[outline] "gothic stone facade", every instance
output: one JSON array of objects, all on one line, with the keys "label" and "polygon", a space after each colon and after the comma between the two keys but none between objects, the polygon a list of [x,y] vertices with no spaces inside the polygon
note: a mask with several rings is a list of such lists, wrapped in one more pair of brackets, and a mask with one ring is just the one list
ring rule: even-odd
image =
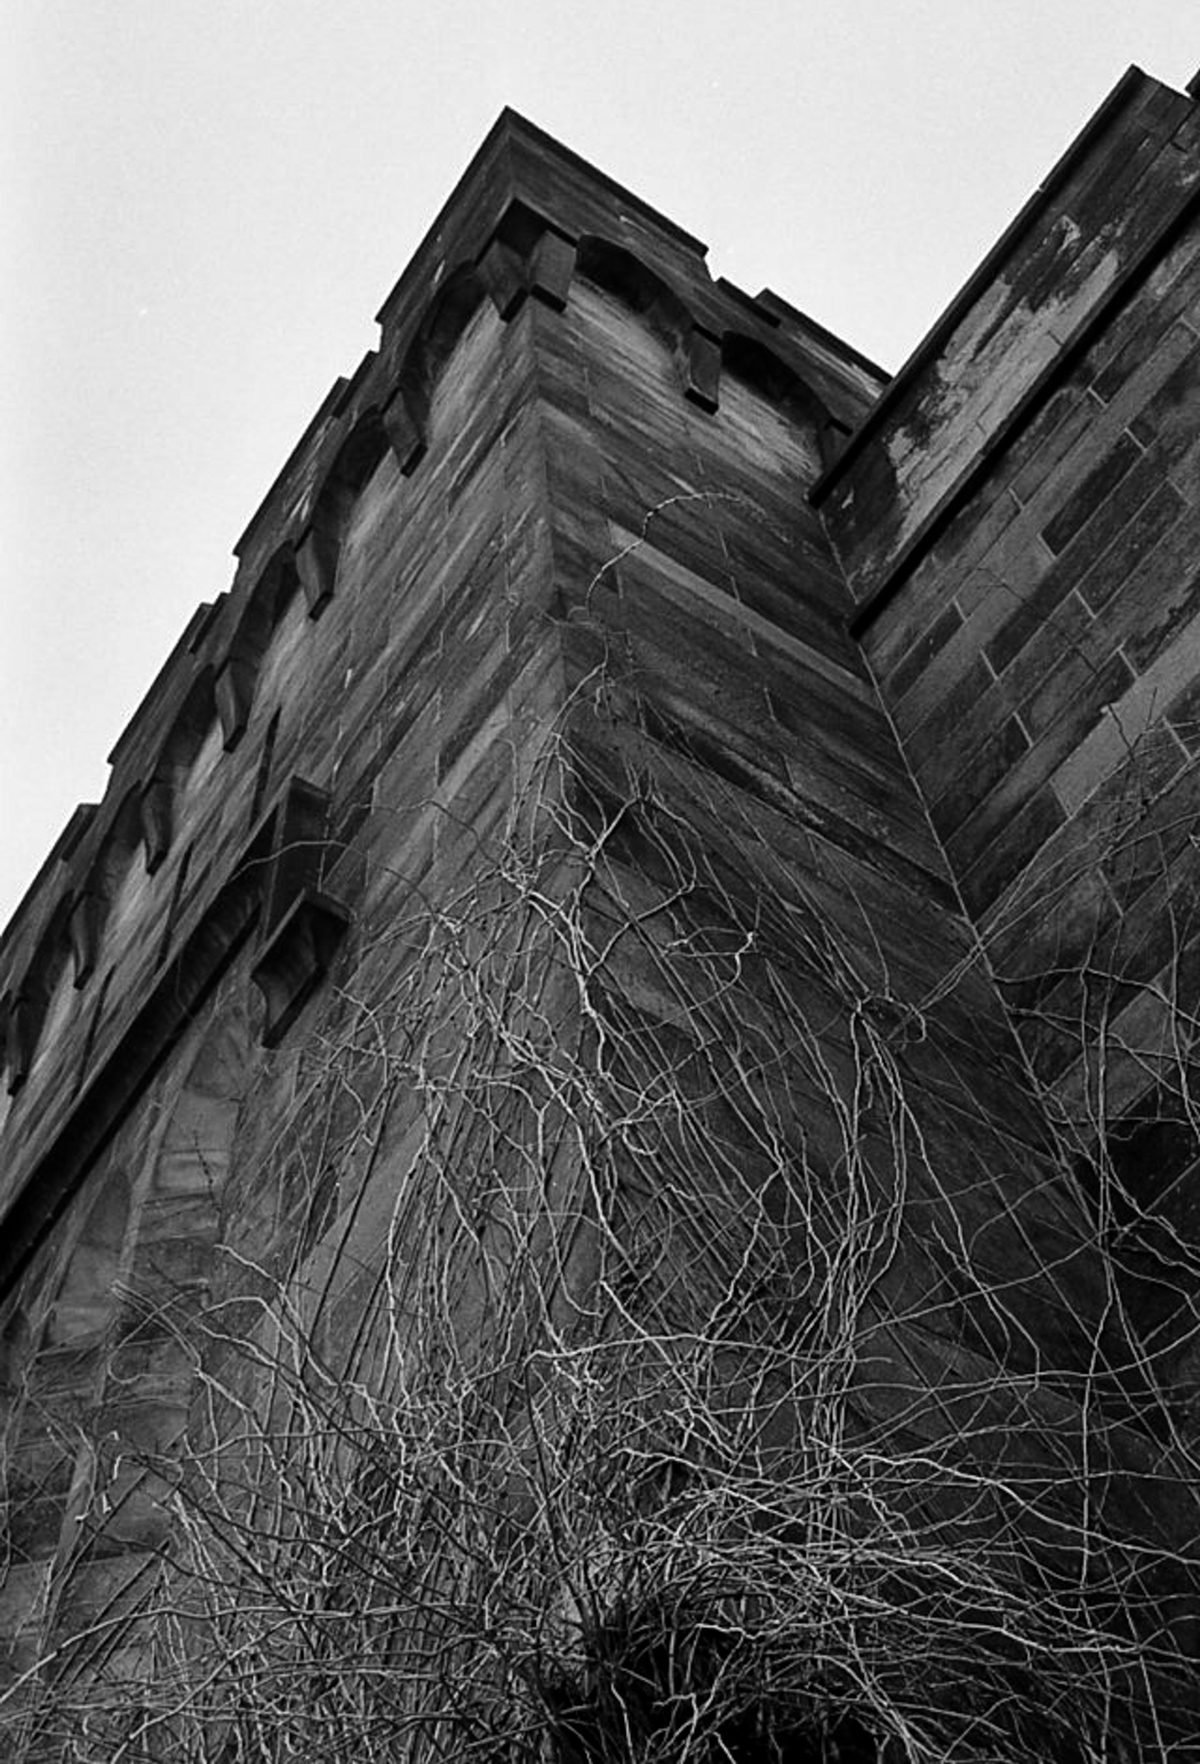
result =
[{"label": "gothic stone facade", "polygon": [[[852,1317],[851,1430],[929,1454],[957,1435],[1019,1488],[1035,1547],[1055,1552],[1061,1492],[1102,1459],[1105,1519],[1180,1658],[1196,1654],[1194,1450],[1200,1449],[1200,1150],[1190,1080],[1200,958],[1195,821],[1200,775],[1200,107],[1131,69],[894,380],[769,291],[755,298],[708,275],[702,244],[511,113],[499,120],[380,312],[380,346],[331,390],[238,543],[233,586],[195,614],[115,749],[105,800],[78,808],[0,941],[3,1361],[9,1523],[0,1596],[14,1741],[39,1756],[28,1687],[139,1673],[147,1645],[120,1625],[173,1540],[166,1465],[195,1418],[205,1319],[256,1316],[282,1281],[322,1287],[321,1337],[332,1360],[369,1314],[384,1263],[441,1217],[413,1145],[428,1144],[429,1094],[385,1075],[448,959],[427,928],[457,924],[463,959],[506,1009],[482,879],[521,902],[574,899],[605,971],[547,979],[538,995],[545,1076],[556,1040],[583,1061],[592,1009],[631,1086],[646,1048],[692,1057],[706,1003],[672,975],[662,904],[671,895],[747,1041],[775,1038],[774,1139],[825,1177],[826,1201],[791,1236],[795,1263],[854,1236],[845,1171],[865,1147],[875,1224]],[[588,1156],[562,1150],[552,1150],[555,1289],[595,1333],[620,1297],[589,1238]],[[626,1169],[621,1230],[670,1239],[669,1264],[711,1314],[737,1242],[639,1210]],[[731,1162],[756,1181],[762,1136],[726,1128]],[[482,1282],[463,1271],[454,1315],[486,1312]],[[801,1013],[808,1043],[782,1046],[788,1010]],[[527,948],[560,949],[550,910]]]}]

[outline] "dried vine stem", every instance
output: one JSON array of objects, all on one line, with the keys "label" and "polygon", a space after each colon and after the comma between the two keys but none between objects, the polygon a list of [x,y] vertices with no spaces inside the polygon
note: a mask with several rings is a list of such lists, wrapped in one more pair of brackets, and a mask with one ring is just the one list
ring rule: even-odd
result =
[{"label": "dried vine stem", "polygon": [[[1080,1240],[1037,1261],[1040,1192],[1063,1179],[1049,1150],[1025,1188],[987,1166],[929,1080],[929,1023],[954,983],[903,998],[848,887],[837,913],[742,812],[737,795],[650,729],[626,671],[606,655],[526,772],[502,833],[477,850],[460,891],[423,894],[365,961],[393,977],[367,1001],[347,988],[341,1028],[324,1047],[317,1090],[349,1106],[355,1129],[334,1149],[298,1132],[293,1162],[311,1217],[287,1266],[239,1269],[188,1340],[199,1390],[186,1450],[154,1466],[173,1525],[152,1589],[50,1663],[9,1703],[24,1756],[274,1764],[283,1760],[719,1764],[759,1758],[928,1763],[1043,1759],[1095,1764],[1169,1755],[1195,1717],[1193,1664],[1170,1619],[1187,1574],[1157,1534],[1113,1510],[1112,1482],[1139,1437],[1129,1394],[1138,1356],[1108,1307],[1037,1337],[1030,1305],[1070,1306],[1082,1266],[1116,1290],[1109,1219],[1066,1209]],[[997,1265],[980,1213],[1002,1213]]]}]

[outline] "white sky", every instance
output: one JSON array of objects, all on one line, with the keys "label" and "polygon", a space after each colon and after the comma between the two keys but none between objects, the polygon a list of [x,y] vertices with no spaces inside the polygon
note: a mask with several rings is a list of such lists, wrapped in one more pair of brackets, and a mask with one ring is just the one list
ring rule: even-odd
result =
[{"label": "white sky", "polygon": [[1200,65],[1200,9],[1194,0],[622,0],[430,0],[0,0],[5,47],[0,78],[0,409],[0,926],[4,923],[76,803],[103,795],[107,754],[194,607],[230,585],[233,544],[324,393],[376,341],[373,315],[500,109],[507,102],[710,243],[710,266],[754,293],[767,284],[890,369],[900,363],[1130,62],[1181,88]]}]

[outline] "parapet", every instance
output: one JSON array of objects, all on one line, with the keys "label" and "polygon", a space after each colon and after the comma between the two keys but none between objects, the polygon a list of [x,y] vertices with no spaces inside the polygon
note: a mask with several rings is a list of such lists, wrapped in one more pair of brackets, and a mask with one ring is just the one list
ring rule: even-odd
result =
[{"label": "parapet", "polygon": [[881,396],[814,492],[843,556],[863,627],[934,540],[989,465],[1026,426],[1065,371],[1170,247],[1200,200],[1200,113],[1194,100],[1131,68],[1029,200]]},{"label": "parapet", "polygon": [[[410,479],[422,472],[432,400],[457,342],[485,302],[508,324],[529,300],[562,309],[577,273],[607,285],[670,347],[681,397],[703,412],[717,410],[726,366],[782,406],[797,400],[813,413],[823,457],[830,460],[866,411],[886,377],[864,357],[768,291],[756,299],[709,275],[703,244],[510,110],[502,113],[379,312],[380,345],[331,388],[237,542],[233,586],[198,609],[110,755],[111,777],[102,802],[78,810],[0,940],[0,1119],[9,1152],[0,1200],[6,1206],[39,1170],[37,1212],[55,1204],[46,1171],[65,1167],[52,1149],[73,1121],[72,1169],[111,1127],[144,1060],[161,1057],[244,938],[286,925],[306,945],[309,967],[337,932],[340,908],[327,900],[296,916],[300,900],[315,897],[332,829],[320,806],[336,756],[333,736],[296,753],[273,724],[253,755],[244,744],[265,660],[284,620],[314,624],[336,596],[342,539],[359,494],[386,455]],[[284,862],[302,804],[311,861]],[[258,970],[265,988],[290,965],[275,945]],[[284,988],[267,1015],[277,1033],[295,1000]],[[142,1050],[134,1064],[116,1052],[135,1043]]]}]

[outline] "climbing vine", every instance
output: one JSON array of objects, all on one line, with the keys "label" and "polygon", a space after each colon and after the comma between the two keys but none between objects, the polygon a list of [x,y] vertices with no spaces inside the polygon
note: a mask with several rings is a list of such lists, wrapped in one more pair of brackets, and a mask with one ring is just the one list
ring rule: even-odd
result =
[{"label": "climbing vine", "polygon": [[[405,910],[358,958],[309,1056],[316,1070],[278,1156],[296,1203],[284,1249],[258,1260],[220,1245],[210,1305],[177,1328],[196,1389],[185,1440],[143,1465],[170,1524],[149,1585],[17,1682],[5,1698],[15,1756],[224,1764],[477,1760],[484,1764],[739,1764],[754,1759],[910,1764],[1039,1759],[1085,1764],[1179,1755],[1198,1725],[1189,1611],[1196,1584],[1173,1505],[1193,1463],[1126,1314],[1110,1208],[1078,1197],[1079,1136],[1041,1126],[1016,1048],[998,1039],[1013,1111],[973,1098],[951,1069],[982,955],[969,947],[921,994],[898,976],[835,848],[801,826],[786,845],[681,727],[645,702],[620,654],[605,650],[537,751],[513,759],[518,781],[502,824],[475,842],[456,884],[412,885]],[[100,1444],[88,1523],[104,1536],[107,1461]],[[1091,1154],[1111,1193],[1112,1159]]]}]

